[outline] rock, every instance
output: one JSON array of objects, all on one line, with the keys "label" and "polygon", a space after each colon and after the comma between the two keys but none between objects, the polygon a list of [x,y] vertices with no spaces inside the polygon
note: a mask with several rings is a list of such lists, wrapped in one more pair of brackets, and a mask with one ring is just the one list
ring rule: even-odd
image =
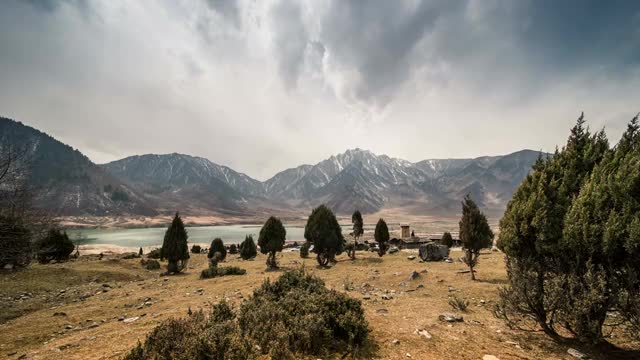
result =
[{"label": "rock", "polygon": [[406,258],[409,260],[414,260],[416,257],[417,256],[411,255]]},{"label": "rock", "polygon": [[87,327],[89,328],[89,329],[98,327],[99,325],[99,324],[95,322],[93,323]]},{"label": "rock", "polygon": [[376,310],[377,313],[381,313],[386,314],[389,312],[388,309],[384,308],[380,308]]},{"label": "rock", "polygon": [[397,339],[393,339],[391,343],[395,345],[399,345],[400,343],[401,342]]},{"label": "rock", "polygon": [[124,321],[125,319],[125,317],[123,316],[119,316],[118,319],[118,321]]},{"label": "rock", "polygon": [[67,314],[63,312],[56,312],[52,315],[55,316],[67,316]]},{"label": "rock", "polygon": [[416,289],[420,289],[426,287],[422,284],[419,284],[416,288]]},{"label": "rock", "polygon": [[107,283],[105,283],[101,285],[103,286],[101,287],[106,288],[111,288],[111,285]]},{"label": "rock", "polygon": [[449,258],[448,258],[444,260],[446,263],[453,263],[453,261]]},{"label": "rock", "polygon": [[482,359],[483,360],[498,360],[500,359],[493,355],[484,355]]},{"label": "rock", "polygon": [[463,317],[462,316],[450,313],[444,313],[440,315],[439,315],[438,319],[441,321],[450,322],[461,322],[463,321]]},{"label": "rock", "polygon": [[427,330],[421,329],[416,329],[415,333],[420,336],[422,336],[426,338],[427,339],[431,339],[432,337],[432,336]]},{"label": "rock", "polygon": [[140,305],[135,308],[139,310],[144,308],[144,304]]},{"label": "rock", "polygon": [[151,306],[153,303],[151,301],[147,301],[143,304],[146,306]]},{"label": "rock", "polygon": [[72,325],[68,324],[66,324],[65,327],[65,329],[70,330],[74,328]]},{"label": "rock", "polygon": [[393,296],[384,294],[381,298],[384,300],[389,300],[393,299]]},{"label": "rock", "polygon": [[131,323],[136,321],[140,318],[139,316],[135,316],[135,317],[128,318],[123,320],[124,323]]},{"label": "rock", "polygon": [[397,253],[399,251],[398,247],[394,246],[391,246],[388,251],[389,254]]},{"label": "rock", "polygon": [[370,294],[366,293],[368,294],[364,294],[363,299],[368,300],[371,298]]},{"label": "rock", "polygon": [[457,289],[451,286],[448,286],[448,291],[451,292],[456,291]]},{"label": "rock", "polygon": [[4,267],[5,270],[13,270],[14,266],[13,264],[6,264]]},{"label": "rock", "polygon": [[421,276],[420,275],[417,271],[414,270],[410,275],[409,278],[409,280],[414,280]]},{"label": "rock", "polygon": [[407,358],[411,358],[412,357],[410,353],[406,353],[405,355]]},{"label": "rock", "polygon": [[573,348],[569,348],[567,351],[568,354],[578,359],[589,359],[589,357],[585,354]]}]

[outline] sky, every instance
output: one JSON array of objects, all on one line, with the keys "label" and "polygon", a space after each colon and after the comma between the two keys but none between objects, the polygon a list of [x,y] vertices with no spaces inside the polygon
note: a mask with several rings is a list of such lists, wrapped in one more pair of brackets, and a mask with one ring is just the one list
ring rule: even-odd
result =
[{"label": "sky", "polygon": [[592,130],[605,128],[612,143],[616,142],[627,123],[640,109],[640,1],[560,0],[445,0],[441,1],[397,0],[139,0],[3,0],[0,12],[0,114],[37,128],[82,151],[95,162],[102,163],[137,154],[177,152],[204,157],[263,181],[286,168],[313,163],[355,147],[411,161],[504,154],[526,148],[551,152],[562,143],[582,110]]}]

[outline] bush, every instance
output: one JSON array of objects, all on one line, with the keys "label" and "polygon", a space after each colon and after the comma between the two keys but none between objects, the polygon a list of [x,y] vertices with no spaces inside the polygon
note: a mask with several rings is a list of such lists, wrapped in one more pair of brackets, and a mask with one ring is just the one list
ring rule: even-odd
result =
[{"label": "bush", "polygon": [[145,259],[141,260],[141,264],[145,269],[150,270],[156,270],[160,269],[160,263],[156,260],[143,260]]},{"label": "bush", "polygon": [[452,299],[449,300],[449,305],[455,310],[465,312],[468,307],[469,303],[468,301],[463,298],[460,298],[454,295]]},{"label": "bush", "polygon": [[241,307],[237,314],[224,302],[215,305],[207,317],[201,310],[186,319],[167,320],[153,330],[143,344],[139,344],[126,355],[125,360],[160,359],[253,359],[268,355],[273,359],[291,359],[324,356],[331,358],[333,354],[356,353],[368,339],[369,330],[360,301],[325,287],[322,279],[306,274],[303,269],[284,273],[276,282],[265,281]]},{"label": "bush", "polygon": [[122,255],[122,259],[126,260],[131,259],[139,258],[141,256],[134,252],[130,252]]},{"label": "bush", "polygon": [[52,260],[61,261],[67,261],[75,246],[66,233],[58,229],[51,229],[45,237],[38,242],[37,247],[37,254],[38,260],[42,263],[47,263]]},{"label": "bush", "polygon": [[236,244],[231,244],[228,251],[230,255],[231,254],[234,255],[238,254],[238,248]]},{"label": "bush", "polygon": [[235,266],[231,266],[229,267],[211,267],[202,271],[200,278],[205,279],[224,276],[231,275],[242,275],[246,274],[246,270]]},{"label": "bush", "polygon": [[217,261],[224,261],[224,258],[225,260],[227,254],[227,250],[221,238],[215,238],[212,242],[207,255],[208,258],[211,259],[214,257],[214,254],[219,253],[219,255],[217,259]]},{"label": "bush", "polygon": [[240,255],[243,260],[247,260],[255,258],[257,255],[257,247],[253,239],[252,235],[247,235],[249,236],[246,236],[244,241],[240,244],[239,249],[240,247]]},{"label": "bush", "polygon": [[309,252],[311,244],[311,243],[307,241],[301,246],[300,251],[300,257],[303,258],[308,258],[309,256]]},{"label": "bush", "polygon": [[147,254],[147,258],[152,259],[162,259],[162,253],[161,249],[154,249],[148,252],[150,253]]},{"label": "bush", "polygon": [[453,239],[451,233],[447,232],[444,232],[441,239],[440,243],[443,245],[445,245],[450,248],[453,246]]},{"label": "bush", "polygon": [[202,250],[201,246],[197,245],[193,245],[191,248],[191,253],[198,254],[202,252]]}]

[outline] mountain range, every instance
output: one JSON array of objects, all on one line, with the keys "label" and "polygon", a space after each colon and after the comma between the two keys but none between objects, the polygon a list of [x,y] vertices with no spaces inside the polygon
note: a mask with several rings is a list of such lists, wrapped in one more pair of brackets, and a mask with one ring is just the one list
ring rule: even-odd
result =
[{"label": "mountain range", "polygon": [[488,156],[470,159],[429,159],[414,163],[356,148],[345,151],[313,165],[307,164],[282,171],[265,181],[259,181],[225,166],[216,164],[204,158],[175,153],[160,155],[152,154],[133,156],[101,165],[96,165],[78,151],[33,128],[6,118],[0,118],[0,146],[32,144],[32,183],[39,190],[35,202],[40,206],[52,209],[63,215],[108,215],[112,214],[149,215],[169,213],[177,210],[191,214],[245,215],[263,211],[306,211],[323,202],[340,214],[347,214],[357,209],[369,214],[386,208],[403,208],[410,213],[447,214],[459,211],[460,201],[465,194],[469,194],[486,210],[502,213],[513,193],[539,155],[539,151],[525,150],[502,156]]}]

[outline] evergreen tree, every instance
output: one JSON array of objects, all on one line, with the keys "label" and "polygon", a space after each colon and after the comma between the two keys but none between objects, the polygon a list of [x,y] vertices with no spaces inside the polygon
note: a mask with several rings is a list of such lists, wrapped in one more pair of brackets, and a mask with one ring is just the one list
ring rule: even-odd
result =
[{"label": "evergreen tree", "polygon": [[342,234],[342,230],[333,212],[326,205],[322,205],[312,210],[305,227],[304,237],[309,242],[314,245],[314,251],[317,255],[316,259],[320,266],[327,266],[329,262],[336,263],[335,256],[340,255],[344,250],[345,244],[345,240]]},{"label": "evergreen tree", "polygon": [[227,250],[221,238],[215,238],[212,242],[209,249],[207,257],[211,260],[217,252],[218,254],[219,252],[218,261],[224,261],[224,258],[225,260],[227,254]]},{"label": "evergreen tree", "polygon": [[143,255],[143,250],[141,246],[139,249],[139,251],[138,255],[141,256]]},{"label": "evergreen tree", "polygon": [[460,231],[460,237],[465,255],[463,259],[465,263],[469,266],[472,280],[475,280],[474,268],[477,264],[480,250],[491,246],[494,235],[488,224],[486,217],[479,209],[473,200],[467,195],[464,199],[462,205],[462,217],[459,223]]},{"label": "evergreen tree", "polygon": [[374,233],[374,238],[378,245],[378,255],[381,257],[386,254],[387,250],[388,250],[389,246],[388,242],[390,238],[388,227],[384,219],[380,218],[376,225]]},{"label": "evergreen tree", "polygon": [[66,232],[53,228],[55,229],[50,229],[46,236],[37,243],[37,256],[39,261],[43,263],[47,263],[53,260],[60,261],[64,261],[68,260],[75,247],[73,243],[69,238]]},{"label": "evergreen tree", "polygon": [[169,273],[176,273],[182,271],[186,266],[189,256],[187,241],[188,237],[187,232],[182,221],[178,213],[176,212],[175,216],[165,233],[163,244],[161,250],[161,256],[169,261],[168,262],[167,269]]},{"label": "evergreen tree", "polygon": [[583,183],[589,176],[594,166],[600,162],[608,148],[608,141],[603,131],[592,135],[584,126],[584,114],[577,121],[562,151],[557,150],[551,158],[539,157],[533,167],[532,173],[527,176],[514,194],[500,223],[500,234],[497,246],[506,253],[509,286],[501,291],[503,313],[506,318],[511,313],[534,318],[545,332],[552,337],[559,337],[553,325],[560,323],[558,317],[563,313],[562,309],[570,307],[572,301],[568,299],[562,279],[566,278],[567,257],[573,250],[564,248],[562,242],[565,215],[572,201],[578,194]]},{"label": "evergreen tree", "polygon": [[257,255],[257,247],[253,239],[252,235],[247,235],[244,241],[240,244],[239,248],[240,252],[240,255],[243,260],[247,260],[255,258]]},{"label": "evergreen tree", "polygon": [[347,252],[352,259],[355,259],[358,243],[358,239],[362,236],[364,232],[363,225],[363,220],[362,215],[359,210],[355,210],[352,216],[354,242],[353,246],[347,248]]},{"label": "evergreen tree", "polygon": [[271,216],[265,223],[261,229],[259,235],[258,243],[261,253],[268,254],[266,263],[269,269],[273,269],[277,268],[276,253],[282,251],[286,237],[286,231],[282,223],[278,218]]},{"label": "evergreen tree", "polygon": [[564,249],[571,250],[571,255],[567,260],[565,270],[573,276],[568,277],[567,292],[573,304],[566,309],[565,319],[570,329],[582,341],[595,343],[604,339],[602,330],[608,312],[617,309],[634,330],[637,337],[640,329],[640,263],[638,259],[640,255],[640,129],[637,116],[631,121],[617,146],[606,155],[600,164],[596,166],[567,213],[562,244]]},{"label": "evergreen tree", "polygon": [[238,254],[238,248],[236,244],[231,244],[229,248],[229,254],[233,254],[232,255]]},{"label": "evergreen tree", "polygon": [[453,246],[453,240],[452,236],[450,232],[444,232],[441,239],[441,244],[444,245],[445,245],[450,248],[451,247]]}]

